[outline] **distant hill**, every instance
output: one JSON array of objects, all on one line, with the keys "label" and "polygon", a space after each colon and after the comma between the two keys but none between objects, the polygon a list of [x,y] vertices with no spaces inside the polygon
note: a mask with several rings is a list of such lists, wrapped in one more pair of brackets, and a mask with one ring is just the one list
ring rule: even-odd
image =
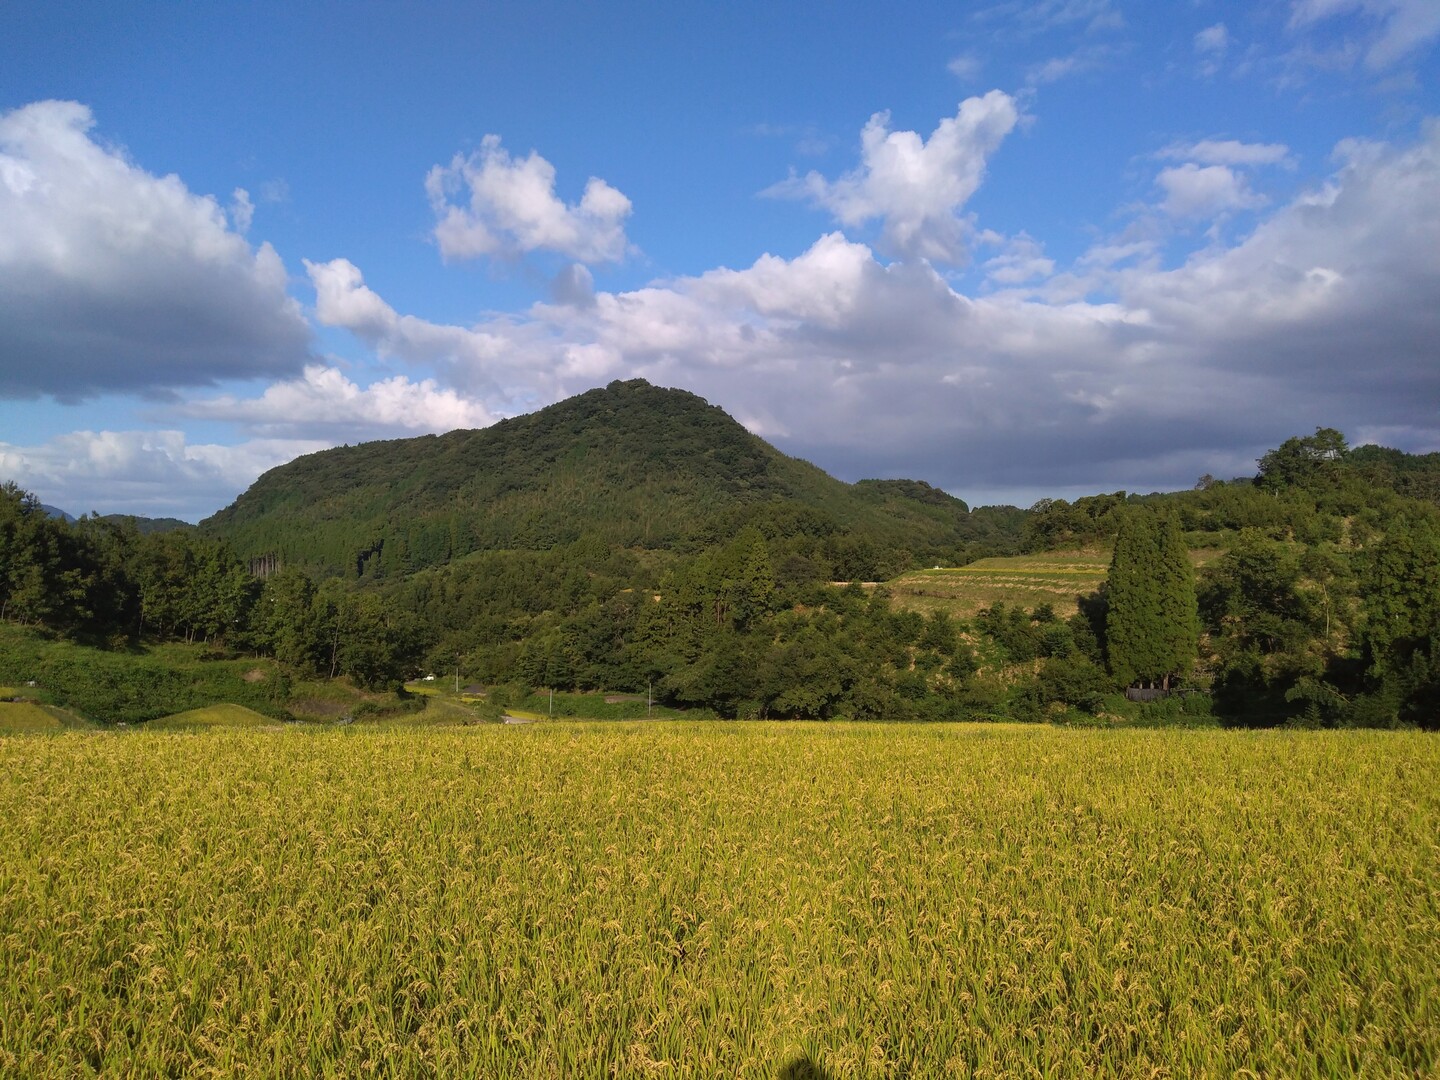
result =
[{"label": "distant hill", "polygon": [[878,545],[920,552],[949,549],[989,537],[1017,535],[1018,511],[970,513],[964,502],[919,481],[875,480],[848,485],[806,462],[788,457],[695,394],[634,380],[613,384],[484,429],[342,447],[302,457],[266,473],[230,506],[200,524],[203,530],[224,537],[243,558],[277,557],[279,561],[347,575],[398,575],[487,550],[544,550],[584,538],[631,548],[694,550],[728,538],[749,524],[818,533],[846,532]]},{"label": "distant hill", "polygon": [[196,528],[190,523],[176,518],[151,518],[132,515],[110,514],[101,516],[99,520],[132,527],[141,534],[159,533]]},{"label": "distant hill", "polygon": [[[166,532],[181,529],[194,529],[194,525],[179,519],[169,518],[152,518],[134,515],[116,514],[98,515],[98,520],[123,525],[129,525],[142,534]],[[73,524],[78,520],[75,516],[62,509],[42,503],[41,508],[48,516]]]}]

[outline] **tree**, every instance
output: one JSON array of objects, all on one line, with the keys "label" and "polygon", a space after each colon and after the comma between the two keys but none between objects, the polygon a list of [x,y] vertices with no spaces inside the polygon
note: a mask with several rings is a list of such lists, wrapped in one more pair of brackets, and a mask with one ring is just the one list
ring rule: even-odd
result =
[{"label": "tree", "polygon": [[1397,518],[1371,557],[1365,584],[1365,620],[1361,636],[1369,666],[1366,692],[1353,719],[1366,724],[1412,723],[1424,727],[1440,726],[1436,711],[1440,703],[1440,651],[1435,646],[1440,637],[1440,531],[1431,517]]},{"label": "tree", "polygon": [[261,641],[280,662],[307,672],[322,670],[328,659],[329,636],[324,625],[324,612],[317,606],[315,585],[307,575],[298,570],[287,568],[266,578],[256,612],[256,628]]},{"label": "tree", "polygon": [[394,610],[373,592],[339,596],[336,601],[335,655],[339,670],[351,676],[357,684],[368,690],[397,689],[415,670],[424,651],[424,642],[421,629],[412,615]]},{"label": "tree", "polygon": [[1168,690],[1172,677],[1188,673],[1198,652],[1199,622],[1193,573],[1177,522],[1171,517],[1162,521],[1149,511],[1135,510],[1123,520],[1116,541],[1107,584],[1106,645],[1111,673],[1121,685],[1157,684]]},{"label": "tree", "polygon": [[1349,452],[1345,437],[1336,428],[1317,428],[1313,436],[1288,438],[1281,446],[1268,452],[1258,461],[1259,473],[1256,484],[1263,489],[1272,491],[1295,486],[1306,486],[1318,480],[1331,477]]}]

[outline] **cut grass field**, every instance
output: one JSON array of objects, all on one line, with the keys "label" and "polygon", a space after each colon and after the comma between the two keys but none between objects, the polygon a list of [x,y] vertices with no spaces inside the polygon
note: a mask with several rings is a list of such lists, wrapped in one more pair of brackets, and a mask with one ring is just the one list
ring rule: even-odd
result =
[{"label": "cut grass field", "polygon": [[[982,559],[962,567],[929,569],[907,572],[889,583],[894,607],[924,613],[941,610],[956,618],[969,619],[982,609],[998,603],[1030,609],[1049,603],[1060,618],[1067,618],[1078,610],[1078,599],[1096,591],[1107,579],[1111,553],[1108,549],[1094,548]],[[1190,552],[1192,564],[1199,568],[1220,553],[1209,549]]]},{"label": "cut grass field", "polygon": [[153,732],[0,739],[0,1076],[397,1076],[833,1076],[1425,1076],[1440,1065],[1440,741],[1411,732],[1092,732],[1037,726],[672,723],[378,730],[217,729],[198,739]]}]

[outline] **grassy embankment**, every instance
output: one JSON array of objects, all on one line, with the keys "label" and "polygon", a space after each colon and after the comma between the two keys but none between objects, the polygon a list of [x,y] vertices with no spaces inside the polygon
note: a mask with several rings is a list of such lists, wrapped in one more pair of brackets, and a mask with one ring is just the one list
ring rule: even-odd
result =
[{"label": "grassy embankment", "polygon": [[389,1075],[771,1077],[803,1062],[842,1077],[967,1075],[1434,1076],[1440,1054],[1440,741],[1411,732],[1083,732],[1043,726],[556,724],[414,731],[214,730],[193,738],[143,732],[0,739],[0,1075]]}]

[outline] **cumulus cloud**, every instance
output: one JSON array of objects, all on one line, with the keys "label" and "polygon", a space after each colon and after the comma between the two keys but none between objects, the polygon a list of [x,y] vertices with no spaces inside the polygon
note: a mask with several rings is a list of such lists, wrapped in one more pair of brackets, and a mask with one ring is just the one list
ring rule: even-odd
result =
[{"label": "cumulus cloud", "polygon": [[1230,210],[1255,209],[1265,204],[1265,198],[1250,190],[1245,177],[1224,164],[1203,166],[1192,163],[1161,170],[1156,183],[1166,193],[1160,207],[1171,216],[1186,218],[1209,218]]},{"label": "cumulus cloud", "polygon": [[464,259],[486,256],[513,257],[537,250],[556,252],[583,263],[621,261],[628,247],[623,223],[633,210],[629,198],[600,178],[590,177],[578,204],[567,204],[555,194],[555,167],[534,151],[524,158],[512,158],[496,135],[486,135],[478,151],[468,156],[456,155],[448,166],[436,165],[427,174],[425,185],[437,222],[433,234],[444,259]]},{"label": "cumulus cloud", "polygon": [[304,262],[316,294],[316,318],[322,325],[348,329],[383,358],[436,367],[452,382],[483,402],[501,409],[547,397],[556,384],[554,375],[536,361],[526,339],[541,331],[541,327],[499,320],[482,328],[438,324],[397,312],[365,284],[360,269],[346,259],[336,259],[326,263]]},{"label": "cumulus cloud", "polygon": [[247,487],[262,473],[301,454],[323,449],[331,443],[311,440],[253,440],[238,446],[188,443],[185,434],[177,430],[150,431],[80,431],[64,434],[38,446],[19,446],[0,442],[0,474],[74,515],[95,512],[177,517],[194,523],[216,510],[216,492],[237,492]]},{"label": "cumulus cloud", "polygon": [[[0,310],[0,396],[31,397],[46,394],[73,401],[107,390],[167,392],[177,386],[209,385],[226,378],[288,375],[299,371],[307,360],[310,332],[297,304],[286,294],[287,276],[278,254],[266,243],[255,250],[227,224],[226,213],[214,198],[192,194],[176,176],[156,177],[90,137],[94,121],[89,109],[73,102],[45,101],[0,115]],[[248,224],[247,200],[237,190],[233,212],[237,227]]]},{"label": "cumulus cloud", "polygon": [[942,120],[927,141],[914,131],[892,131],[888,112],[874,114],[861,132],[861,167],[833,181],[813,171],[802,177],[794,176],[766,190],[766,195],[807,199],[830,212],[844,226],[858,226],[874,220],[882,221],[881,249],[904,258],[918,257],[955,265],[966,261],[966,227],[958,212],[983,182],[987,161],[1021,118],[1015,99],[996,89],[980,97],[970,97],[961,103],[955,116]]},{"label": "cumulus cloud", "polygon": [[274,438],[320,438],[343,439],[386,438],[488,426],[498,418],[481,404],[466,399],[453,389],[443,388],[433,378],[413,382],[404,376],[392,376],[362,388],[336,368],[317,364],[306,367],[303,377],[270,385],[258,398],[238,398],[229,395],[186,403],[174,410],[179,415],[238,423],[254,434]]},{"label": "cumulus cloud", "polygon": [[1386,69],[1428,46],[1440,36],[1440,5],[1433,0],[1292,0],[1291,28],[1304,28],[1342,16],[1358,16],[1362,27],[1359,45],[1366,67],[1374,72]]},{"label": "cumulus cloud", "polygon": [[1440,399],[1440,367],[1434,363],[1434,343],[1440,336],[1440,216],[1440,123],[1431,121],[1416,144],[1403,149],[1375,144],[1341,144],[1339,170],[1327,183],[1280,208],[1235,247],[1201,253],[1170,273],[1130,276],[1121,288],[1125,301],[1205,349],[1208,363],[1220,371],[1251,365],[1282,371],[1293,380],[1293,392],[1303,400],[1325,385],[1359,400],[1388,401],[1389,407],[1435,429],[1435,402]]}]

